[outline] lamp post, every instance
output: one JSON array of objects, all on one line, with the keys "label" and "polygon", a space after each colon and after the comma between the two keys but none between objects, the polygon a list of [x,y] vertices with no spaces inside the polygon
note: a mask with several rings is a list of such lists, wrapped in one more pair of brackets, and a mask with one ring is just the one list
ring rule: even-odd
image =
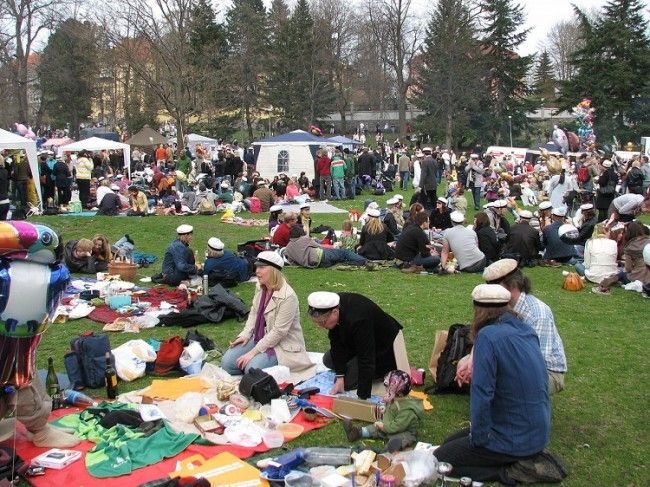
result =
[{"label": "lamp post", "polygon": [[509,122],[509,133],[510,143],[510,147],[513,147],[512,132],[512,116],[510,115],[508,116]]}]

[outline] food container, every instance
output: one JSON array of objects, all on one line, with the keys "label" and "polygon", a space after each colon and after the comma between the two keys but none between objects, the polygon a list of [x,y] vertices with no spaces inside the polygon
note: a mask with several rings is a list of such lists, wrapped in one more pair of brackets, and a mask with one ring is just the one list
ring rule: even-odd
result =
[{"label": "food container", "polygon": [[116,310],[124,306],[130,306],[132,302],[131,295],[121,294],[111,296],[107,299],[107,303],[111,309]]},{"label": "food container", "polygon": [[278,448],[282,446],[284,442],[284,437],[283,433],[275,430],[269,430],[262,435],[263,443],[269,448]]},{"label": "food container", "polygon": [[293,423],[282,423],[277,426],[276,430],[282,433],[284,437],[284,441],[290,441],[294,439],[300,435],[304,431],[304,427],[301,425]]},{"label": "food container", "polygon": [[135,276],[138,268],[136,264],[131,263],[127,262],[121,262],[116,261],[108,263],[108,275],[119,275],[121,279],[125,281],[134,282]]}]

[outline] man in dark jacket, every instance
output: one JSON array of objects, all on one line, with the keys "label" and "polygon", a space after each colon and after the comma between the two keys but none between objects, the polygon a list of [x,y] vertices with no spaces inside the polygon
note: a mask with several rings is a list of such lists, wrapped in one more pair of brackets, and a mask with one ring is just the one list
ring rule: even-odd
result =
[{"label": "man in dark jacket", "polygon": [[402,272],[409,273],[423,272],[425,269],[431,273],[440,263],[440,258],[435,250],[431,250],[428,246],[430,243],[428,236],[425,232],[429,226],[429,222],[428,215],[424,212],[420,212],[415,215],[413,219],[413,224],[409,225],[405,229],[401,234],[395,249],[395,258],[403,262],[406,266],[402,268]]},{"label": "man in dark jacket", "polygon": [[375,175],[374,171],[375,167],[375,161],[373,155],[369,153],[368,148],[364,147],[362,153],[358,159],[358,175],[361,177],[365,175],[371,178]]},{"label": "man in dark jacket", "polygon": [[363,295],[352,293],[334,293],[321,291],[312,293],[308,297],[309,315],[318,326],[327,330],[330,343],[330,349],[323,358],[324,365],[336,372],[336,382],[329,394],[335,394],[356,388],[358,397],[362,399],[370,398],[373,380],[381,378],[388,372],[397,368],[393,343],[403,327],[394,318],[386,313],[375,303]]},{"label": "man in dark jacket", "polygon": [[426,209],[430,211],[434,209],[437,197],[437,182],[438,162],[433,158],[431,148],[424,148],[423,151],[425,155],[421,164],[421,172],[419,186],[422,192],[422,202]]},{"label": "man in dark jacket", "polygon": [[552,211],[552,223],[544,228],[542,235],[542,240],[545,247],[544,259],[546,264],[553,265],[556,263],[566,263],[576,256],[575,246],[562,241],[558,233],[560,226],[564,223],[567,211],[563,208],[554,208]]},{"label": "man in dark jacket", "polygon": [[532,218],[532,213],[526,209],[519,212],[519,222],[513,225],[510,229],[509,235],[503,250],[503,257],[512,256],[523,266],[534,266],[540,257],[539,253],[543,248],[538,231],[531,227],[529,223]]},{"label": "man in dark jacket", "polygon": [[195,261],[194,254],[189,246],[193,237],[193,226],[184,224],[177,227],[177,232],[178,238],[173,241],[166,250],[163,260],[162,267],[162,273],[152,278],[154,282],[167,284],[171,286],[178,286],[182,280],[187,280],[196,276],[200,267]]}]

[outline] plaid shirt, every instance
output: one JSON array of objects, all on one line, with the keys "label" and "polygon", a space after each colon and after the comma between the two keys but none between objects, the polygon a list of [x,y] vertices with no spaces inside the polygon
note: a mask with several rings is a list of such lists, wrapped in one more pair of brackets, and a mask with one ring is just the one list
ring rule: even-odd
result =
[{"label": "plaid shirt", "polygon": [[566,358],[562,341],[555,324],[553,314],[550,307],[532,295],[528,295],[522,292],[517,302],[514,307],[514,310],[521,315],[523,321],[531,325],[539,339],[541,351],[546,364],[547,370],[554,372],[566,373],[567,369]]}]

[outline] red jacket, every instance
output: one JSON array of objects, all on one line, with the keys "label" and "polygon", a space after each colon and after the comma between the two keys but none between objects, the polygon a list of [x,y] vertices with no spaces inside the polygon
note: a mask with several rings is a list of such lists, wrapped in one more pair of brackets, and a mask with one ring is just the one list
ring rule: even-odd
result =
[{"label": "red jacket", "polygon": [[272,239],[272,243],[280,246],[281,247],[285,247],[289,243],[290,237],[290,232],[291,228],[285,223],[281,223],[276,229],[273,235]]},{"label": "red jacket", "polygon": [[329,176],[331,175],[330,171],[331,161],[328,156],[321,156],[317,161],[317,165],[318,175],[321,176]]}]

